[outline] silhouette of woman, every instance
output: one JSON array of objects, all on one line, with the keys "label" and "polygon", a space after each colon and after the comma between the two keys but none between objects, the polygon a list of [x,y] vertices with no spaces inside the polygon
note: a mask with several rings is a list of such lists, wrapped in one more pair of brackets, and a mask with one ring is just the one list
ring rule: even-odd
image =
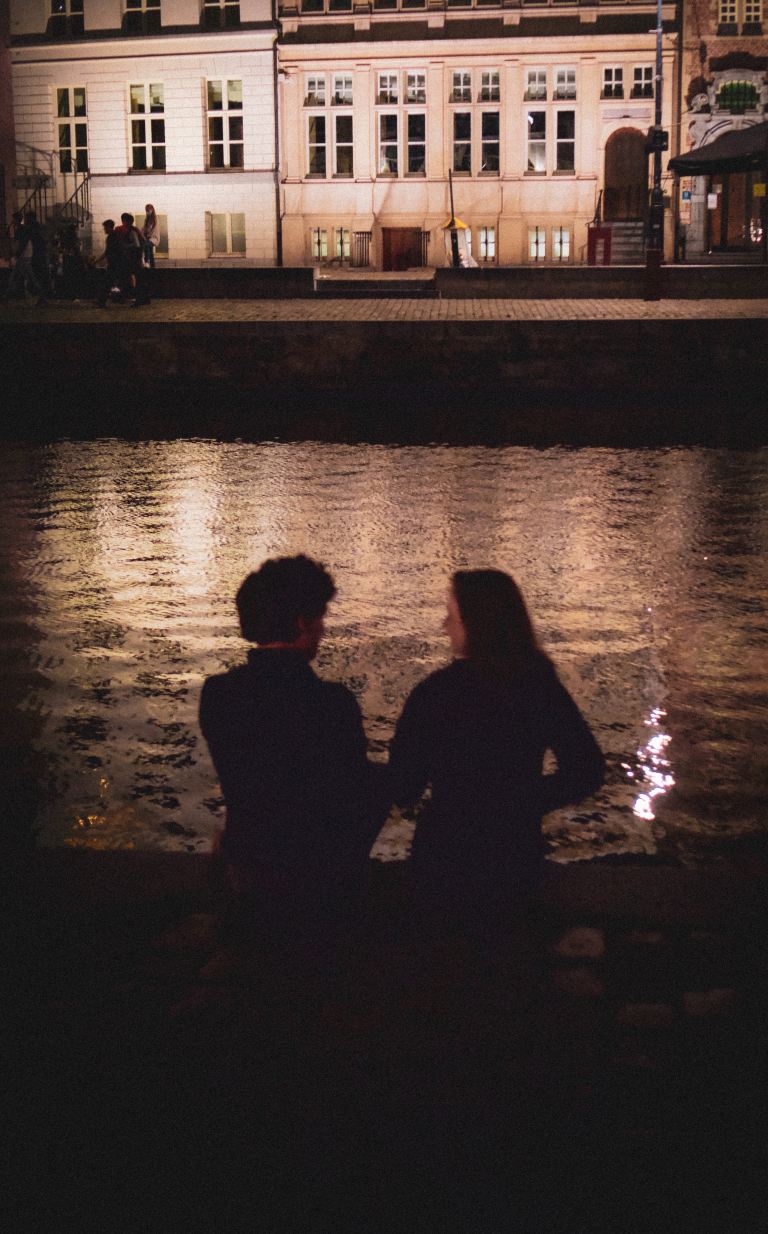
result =
[{"label": "silhouette of woman", "polygon": [[[491,926],[525,903],[526,897],[540,882],[543,864],[542,818],[547,813],[596,792],[604,777],[604,759],[576,704],[558,678],[552,662],[539,645],[522,595],[512,576],[497,570],[458,571],[452,578],[443,626],[456,659],[418,684],[405,703],[390,749],[389,772],[392,798],[401,806],[414,805],[431,786],[431,797],[418,818],[410,865],[416,904],[433,924],[462,921],[464,925]],[[554,754],[558,770],[544,775],[542,762],[548,749]]]}]

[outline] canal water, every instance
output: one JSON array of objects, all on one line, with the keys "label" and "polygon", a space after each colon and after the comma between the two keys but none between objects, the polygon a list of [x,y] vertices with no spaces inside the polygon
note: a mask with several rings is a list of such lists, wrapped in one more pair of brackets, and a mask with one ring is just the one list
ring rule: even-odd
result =
[{"label": "canal water", "polygon": [[[243,576],[268,556],[306,551],[330,565],[339,586],[318,661],[319,673],[344,681],[360,699],[373,757],[382,758],[403,700],[416,681],[449,657],[440,628],[447,580],[455,568],[492,565],[513,571],[530,602],[542,640],[592,725],[609,761],[608,781],[597,797],[546,820],[552,857],[559,862],[606,854],[673,855],[685,861],[714,859],[733,839],[765,829],[768,788],[768,694],[765,677],[768,618],[768,451],[399,447],[363,445],[106,440],[4,445],[0,465],[0,643],[4,663],[0,739],[34,778],[39,841],[45,845],[206,851],[222,816],[221,796],[195,717],[204,676],[238,662],[246,652],[236,628],[233,596]],[[393,815],[374,850],[385,859],[404,856],[413,824]]]}]

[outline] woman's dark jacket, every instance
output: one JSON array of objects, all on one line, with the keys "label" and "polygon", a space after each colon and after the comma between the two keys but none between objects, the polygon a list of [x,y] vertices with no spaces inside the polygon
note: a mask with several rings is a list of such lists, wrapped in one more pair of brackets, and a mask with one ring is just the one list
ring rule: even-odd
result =
[{"label": "woman's dark jacket", "polygon": [[[480,880],[536,878],[542,855],[541,821],[544,814],[596,792],[604,779],[604,759],[585,721],[547,658],[540,656],[516,676],[505,677],[482,670],[466,660],[458,660],[424,679],[408,697],[390,748],[389,777],[391,795],[400,806],[413,805],[431,785],[431,799],[419,818],[413,848],[413,865],[434,862]],[[542,772],[545,751],[554,752],[558,769],[549,775]]]}]

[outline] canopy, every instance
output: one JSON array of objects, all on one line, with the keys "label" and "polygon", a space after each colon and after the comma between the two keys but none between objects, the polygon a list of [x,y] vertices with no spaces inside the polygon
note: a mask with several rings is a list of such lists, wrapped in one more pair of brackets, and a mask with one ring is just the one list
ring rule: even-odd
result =
[{"label": "canopy", "polygon": [[768,123],[763,122],[744,129],[727,131],[708,143],[669,160],[669,169],[679,174],[689,176],[768,169]]},{"label": "canopy", "polygon": [[449,218],[443,226],[443,230],[469,230],[468,225],[461,220],[458,216],[451,218]]}]

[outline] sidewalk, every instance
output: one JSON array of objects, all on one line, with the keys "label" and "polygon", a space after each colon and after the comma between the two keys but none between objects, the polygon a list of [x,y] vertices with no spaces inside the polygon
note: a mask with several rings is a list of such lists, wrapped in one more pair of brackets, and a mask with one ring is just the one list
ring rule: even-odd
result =
[{"label": "sidewalk", "polygon": [[768,319],[768,299],[728,299],[701,301],[667,299],[655,302],[627,299],[488,299],[420,300],[388,298],[344,300],[326,299],[264,300],[209,299],[203,300],[155,300],[151,305],[133,310],[129,305],[111,304],[103,311],[90,303],[53,301],[39,308],[30,303],[0,303],[0,323],[41,323],[212,322],[315,322],[402,321],[425,322],[462,321],[471,322],[494,321],[624,321]]}]

